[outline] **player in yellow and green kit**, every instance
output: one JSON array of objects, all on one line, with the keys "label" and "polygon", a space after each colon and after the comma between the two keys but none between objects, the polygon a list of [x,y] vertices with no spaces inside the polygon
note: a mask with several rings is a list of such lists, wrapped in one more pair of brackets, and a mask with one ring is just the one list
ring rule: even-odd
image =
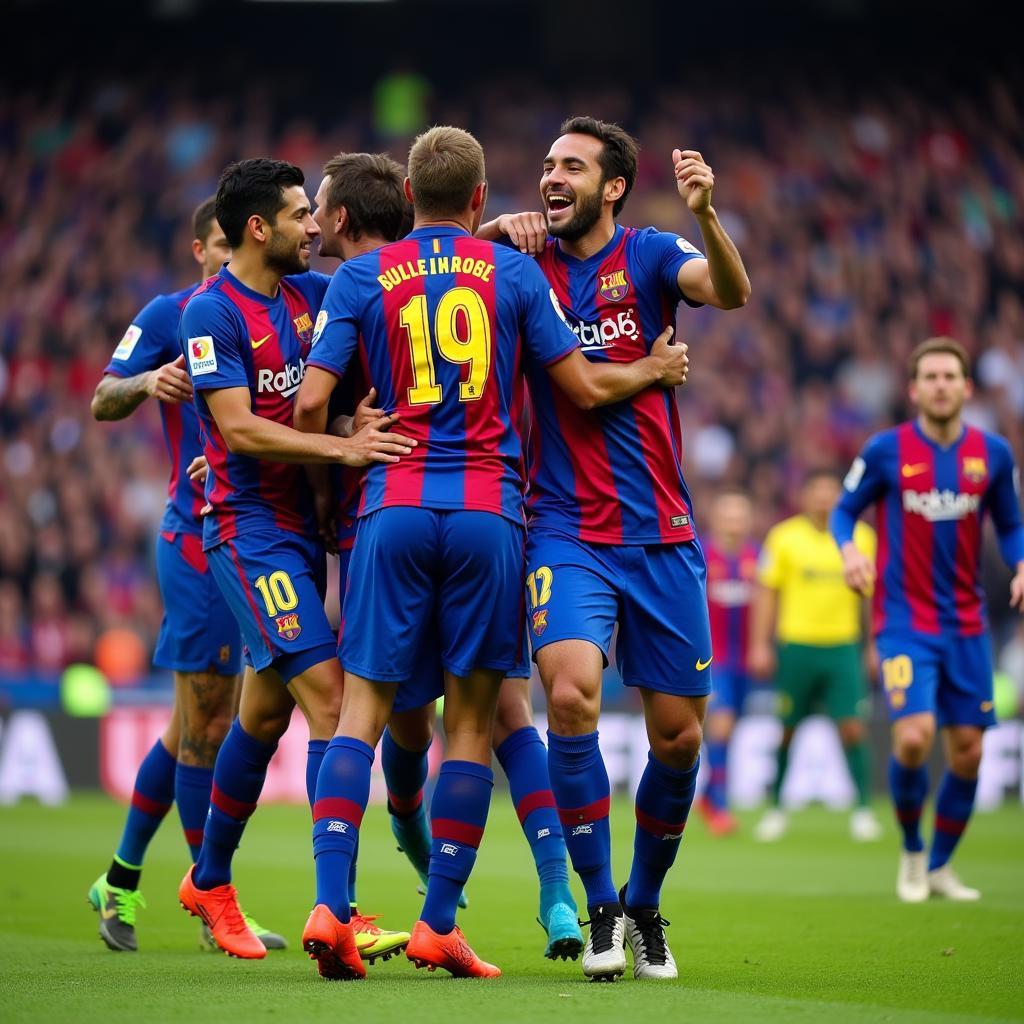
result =
[{"label": "player in yellow and green kit", "polygon": [[[868,756],[863,710],[867,691],[861,664],[862,598],[844,582],[842,557],[828,529],[829,515],[841,492],[839,477],[829,470],[814,470],[805,478],[800,494],[801,513],[775,525],[766,536],[758,569],[758,585],[751,611],[750,671],[756,676],[775,679],[784,731],[778,754],[778,770],[771,794],[772,804],[754,830],[756,839],[773,842],[783,835],[788,823],[779,798],[787,767],[790,744],[797,725],[820,705],[835,722],[858,797],[850,823],[852,838],[867,842],[880,838],[881,829],[869,805]],[[874,558],[876,539],[872,528],[858,522],[853,541],[869,558]]]}]

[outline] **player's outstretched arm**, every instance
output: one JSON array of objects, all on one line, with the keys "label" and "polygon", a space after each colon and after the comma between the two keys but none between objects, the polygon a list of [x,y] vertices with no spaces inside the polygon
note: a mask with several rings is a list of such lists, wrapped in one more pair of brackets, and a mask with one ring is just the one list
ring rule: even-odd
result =
[{"label": "player's outstretched arm", "polygon": [[544,215],[538,212],[523,212],[515,214],[504,214],[493,220],[482,224],[476,232],[476,237],[488,241],[497,241],[506,236],[522,253],[535,256],[543,252],[547,237],[547,224]]},{"label": "player's outstretched arm", "polygon": [[388,428],[398,420],[397,415],[386,416],[380,422],[380,427],[366,427],[351,438],[340,438],[320,433],[307,433],[254,414],[251,409],[249,389],[243,386],[206,390],[203,395],[231,453],[289,463],[338,463],[360,467],[371,462],[397,462],[401,456],[409,454],[417,442],[401,435],[388,433]]},{"label": "player's outstretched arm", "polygon": [[91,404],[92,415],[99,421],[110,421],[122,419],[130,415],[147,397],[154,397],[163,402],[178,404],[191,401],[193,392],[183,355],[174,360],[156,369],[125,378],[109,373],[102,378],[97,386]]},{"label": "player's outstretched arm", "polygon": [[675,149],[672,155],[674,175],[679,193],[696,219],[701,232],[706,260],[689,260],[680,267],[677,280],[679,290],[691,300],[724,309],[733,309],[745,305],[751,293],[750,282],[738,250],[721,223],[711,203],[714,180],[713,171],[698,151]]},{"label": "player's outstretched arm", "polygon": [[570,400],[580,408],[591,409],[623,400],[654,384],[672,387],[684,384],[688,370],[687,346],[683,344],[674,345],[670,342],[675,329],[668,327],[656,340],[649,355],[631,363],[591,362],[584,357],[579,349],[575,349],[566,357],[547,367],[548,372]]}]

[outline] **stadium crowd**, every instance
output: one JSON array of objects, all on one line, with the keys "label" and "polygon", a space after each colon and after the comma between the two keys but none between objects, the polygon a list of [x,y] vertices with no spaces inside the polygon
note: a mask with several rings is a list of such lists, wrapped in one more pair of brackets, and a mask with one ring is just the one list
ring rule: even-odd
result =
[{"label": "stadium crowd", "polygon": [[[682,310],[678,336],[690,344],[691,378],[679,395],[687,447],[686,466],[698,521],[716,487],[743,484],[754,498],[758,535],[793,508],[798,483],[807,468],[847,466],[868,434],[908,415],[904,397],[905,359],[916,342],[939,333],[960,339],[976,359],[977,390],[967,419],[1006,435],[1021,458],[1024,405],[1024,113],[1010,84],[996,80],[979,92],[929,101],[882,79],[859,97],[776,82],[770,94],[724,89],[695,95],[669,87],[641,98],[618,90],[552,93],[518,79],[490,81],[487,91],[448,99],[419,78],[383,81],[347,114],[323,122],[293,116],[262,87],[211,103],[196,100],[198,82],[182,73],[172,85],[61,80],[49,93],[0,98],[0,675],[55,672],[71,662],[91,659],[98,636],[128,625],[151,651],[162,616],[152,563],[153,539],[166,496],[167,462],[156,408],[144,408],[124,423],[94,423],[88,402],[115,345],[138,310],[155,294],[186,286],[195,268],[189,256],[191,210],[213,191],[222,166],[239,157],[268,154],[303,166],[312,195],[324,160],[339,150],[387,149],[402,160],[419,119],[468,127],[485,146],[490,186],[489,213],[536,208],[541,160],[564,115],[583,112],[621,122],[642,141],[640,175],[622,222],[677,230],[699,242],[672,186],[670,153],[678,145],[699,149],[716,171],[715,203],[750,272],[754,294],[746,308],[725,318],[708,309]],[[1007,640],[1008,620],[993,621]],[[414,107],[408,119],[395,104]]]}]

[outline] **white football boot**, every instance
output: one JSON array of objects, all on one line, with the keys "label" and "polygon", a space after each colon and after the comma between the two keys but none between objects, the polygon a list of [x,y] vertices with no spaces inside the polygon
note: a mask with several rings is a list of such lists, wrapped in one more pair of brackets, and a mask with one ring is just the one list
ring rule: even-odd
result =
[{"label": "white football boot", "polygon": [[779,808],[768,808],[756,825],[753,832],[755,840],[762,842],[775,842],[782,838],[788,828],[788,814]]},{"label": "white football boot", "polygon": [[590,928],[582,959],[583,974],[595,981],[614,981],[626,971],[626,958],[624,948],[624,914],[613,904],[605,904],[598,907],[592,915],[589,923]]},{"label": "white football boot", "polygon": [[972,902],[981,899],[981,892],[963,884],[948,862],[940,868],[927,872],[927,885],[930,893],[956,902]]},{"label": "white football boot", "polygon": [[906,903],[915,903],[927,901],[929,895],[929,885],[925,852],[911,852],[904,850],[901,851],[897,883],[897,893],[900,900]]},{"label": "white football boot", "polygon": [[852,839],[858,842],[875,842],[881,839],[883,830],[872,809],[868,807],[860,807],[852,812],[849,825]]}]

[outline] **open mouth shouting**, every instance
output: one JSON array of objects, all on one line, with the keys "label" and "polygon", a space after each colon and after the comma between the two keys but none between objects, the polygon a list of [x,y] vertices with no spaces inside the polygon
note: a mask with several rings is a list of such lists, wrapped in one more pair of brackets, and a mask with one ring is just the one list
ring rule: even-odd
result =
[{"label": "open mouth shouting", "polygon": [[571,218],[575,205],[575,197],[571,192],[560,190],[550,190],[545,194],[546,212],[549,223],[564,223]]}]

